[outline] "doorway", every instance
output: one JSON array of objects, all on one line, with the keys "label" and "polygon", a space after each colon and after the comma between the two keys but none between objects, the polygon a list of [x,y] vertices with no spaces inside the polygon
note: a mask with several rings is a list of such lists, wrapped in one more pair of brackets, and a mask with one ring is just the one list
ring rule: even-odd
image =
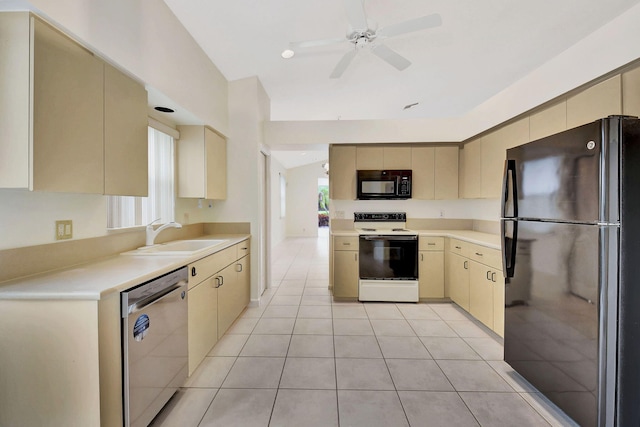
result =
[{"label": "doorway", "polygon": [[318,178],[318,183],[317,187],[318,199],[317,213],[318,219],[318,236],[329,236],[329,183],[328,178]]}]

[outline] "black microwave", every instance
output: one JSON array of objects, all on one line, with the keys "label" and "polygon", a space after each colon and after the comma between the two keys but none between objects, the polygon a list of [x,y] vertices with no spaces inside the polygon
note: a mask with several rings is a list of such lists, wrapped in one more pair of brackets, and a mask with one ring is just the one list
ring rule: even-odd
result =
[{"label": "black microwave", "polygon": [[412,170],[357,170],[357,199],[362,200],[397,199],[407,199],[411,198],[411,188]]}]

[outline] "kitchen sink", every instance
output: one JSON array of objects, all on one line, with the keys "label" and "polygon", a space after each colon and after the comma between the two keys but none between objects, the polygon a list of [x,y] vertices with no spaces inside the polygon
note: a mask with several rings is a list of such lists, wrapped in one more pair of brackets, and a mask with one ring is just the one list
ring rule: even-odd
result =
[{"label": "kitchen sink", "polygon": [[200,239],[198,240],[181,240],[150,246],[142,247],[132,251],[124,252],[123,255],[163,255],[167,256],[184,255],[190,255],[197,252],[202,251],[226,242],[229,240],[221,239]]}]

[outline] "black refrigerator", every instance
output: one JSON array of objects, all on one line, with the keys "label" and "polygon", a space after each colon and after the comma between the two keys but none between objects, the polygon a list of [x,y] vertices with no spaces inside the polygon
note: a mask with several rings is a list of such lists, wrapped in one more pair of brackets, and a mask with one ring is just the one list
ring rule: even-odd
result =
[{"label": "black refrigerator", "polygon": [[640,426],[640,293],[640,119],[623,116],[613,116],[508,150],[504,178],[501,221],[504,271],[506,279],[504,353],[508,364],[581,426]]}]

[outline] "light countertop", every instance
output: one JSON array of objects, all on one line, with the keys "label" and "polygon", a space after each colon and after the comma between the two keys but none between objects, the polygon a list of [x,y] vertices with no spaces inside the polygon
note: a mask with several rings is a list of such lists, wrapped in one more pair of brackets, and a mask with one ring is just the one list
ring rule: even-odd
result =
[{"label": "light countertop", "polygon": [[116,255],[91,262],[37,275],[15,279],[0,284],[0,299],[43,300],[59,299],[70,300],[99,300],[112,293],[122,291],[189,264],[197,260],[230,247],[249,238],[249,235],[211,235],[198,237],[201,239],[224,239],[228,241],[190,255]]},{"label": "light countertop", "polygon": [[[448,237],[457,239],[480,245],[490,248],[500,250],[501,248],[500,236],[499,235],[480,232],[469,230],[421,230],[411,229],[414,231],[420,236],[435,236]],[[334,236],[358,236],[358,232],[354,229],[348,230],[332,230],[331,233]]]}]

